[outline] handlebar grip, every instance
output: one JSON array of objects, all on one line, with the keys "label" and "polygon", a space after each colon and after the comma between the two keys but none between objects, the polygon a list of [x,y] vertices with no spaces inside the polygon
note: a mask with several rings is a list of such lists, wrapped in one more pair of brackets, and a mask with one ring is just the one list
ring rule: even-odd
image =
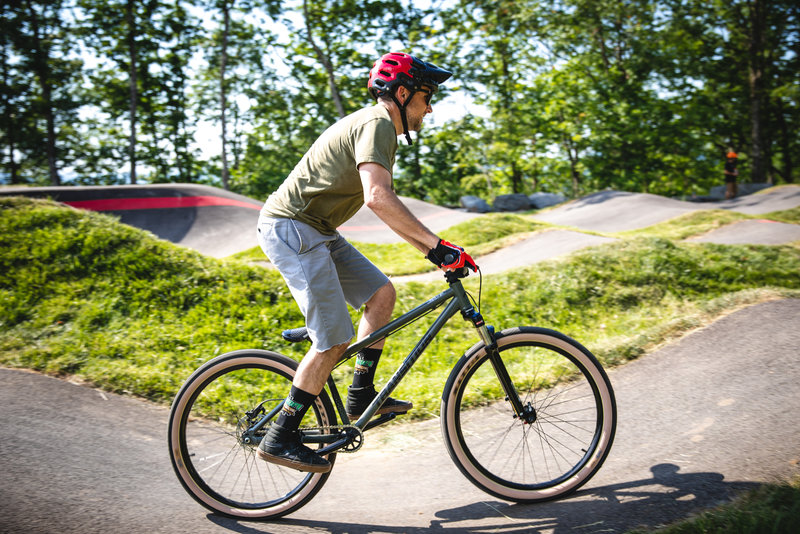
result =
[{"label": "handlebar grip", "polygon": [[447,265],[451,264],[455,261],[455,257],[451,254],[446,254],[444,258],[444,264]]}]

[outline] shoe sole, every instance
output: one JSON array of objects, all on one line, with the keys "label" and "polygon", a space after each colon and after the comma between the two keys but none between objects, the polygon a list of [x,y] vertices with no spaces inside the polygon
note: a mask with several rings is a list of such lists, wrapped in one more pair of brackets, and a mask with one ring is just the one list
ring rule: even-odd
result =
[{"label": "shoe sole", "polygon": [[[395,413],[399,415],[405,414],[413,408],[413,404],[406,409],[399,408],[395,407],[385,407],[380,408],[376,411],[375,415],[380,415],[390,413]],[[351,422],[356,421],[360,418],[362,414],[351,414],[347,413],[348,417]]]},{"label": "shoe sole", "polygon": [[323,473],[327,473],[332,469],[332,465],[328,463],[324,465],[318,465],[306,464],[270,454],[258,449],[257,454],[258,457],[266,462],[291,468],[304,472]]}]

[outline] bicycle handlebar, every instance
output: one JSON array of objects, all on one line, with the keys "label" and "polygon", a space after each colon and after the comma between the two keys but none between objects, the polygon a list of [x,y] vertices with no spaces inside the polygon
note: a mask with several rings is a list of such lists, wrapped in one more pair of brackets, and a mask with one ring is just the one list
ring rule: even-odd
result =
[{"label": "bicycle handlebar", "polygon": [[[448,271],[445,271],[445,277],[448,282],[452,282],[456,279],[464,278],[469,275],[470,267],[464,266],[459,268]],[[457,259],[451,254],[445,254],[444,261],[445,265],[454,263]]]}]

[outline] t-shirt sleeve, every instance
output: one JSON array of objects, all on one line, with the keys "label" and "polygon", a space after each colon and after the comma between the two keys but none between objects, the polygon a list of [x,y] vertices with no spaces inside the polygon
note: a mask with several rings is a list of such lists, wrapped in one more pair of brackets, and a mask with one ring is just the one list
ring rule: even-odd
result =
[{"label": "t-shirt sleeve", "polygon": [[383,120],[371,120],[355,131],[354,150],[356,167],[362,163],[375,163],[379,164],[391,172],[394,164],[394,157],[397,147],[397,137],[393,123]]}]

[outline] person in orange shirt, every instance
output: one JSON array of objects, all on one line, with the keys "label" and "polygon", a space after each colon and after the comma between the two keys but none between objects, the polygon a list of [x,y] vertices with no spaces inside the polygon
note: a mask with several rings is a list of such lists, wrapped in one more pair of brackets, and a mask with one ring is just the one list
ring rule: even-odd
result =
[{"label": "person in orange shirt", "polygon": [[725,199],[734,199],[737,195],[737,186],[738,168],[737,170],[738,157],[736,153],[729,150],[724,168],[724,179],[726,186]]}]

